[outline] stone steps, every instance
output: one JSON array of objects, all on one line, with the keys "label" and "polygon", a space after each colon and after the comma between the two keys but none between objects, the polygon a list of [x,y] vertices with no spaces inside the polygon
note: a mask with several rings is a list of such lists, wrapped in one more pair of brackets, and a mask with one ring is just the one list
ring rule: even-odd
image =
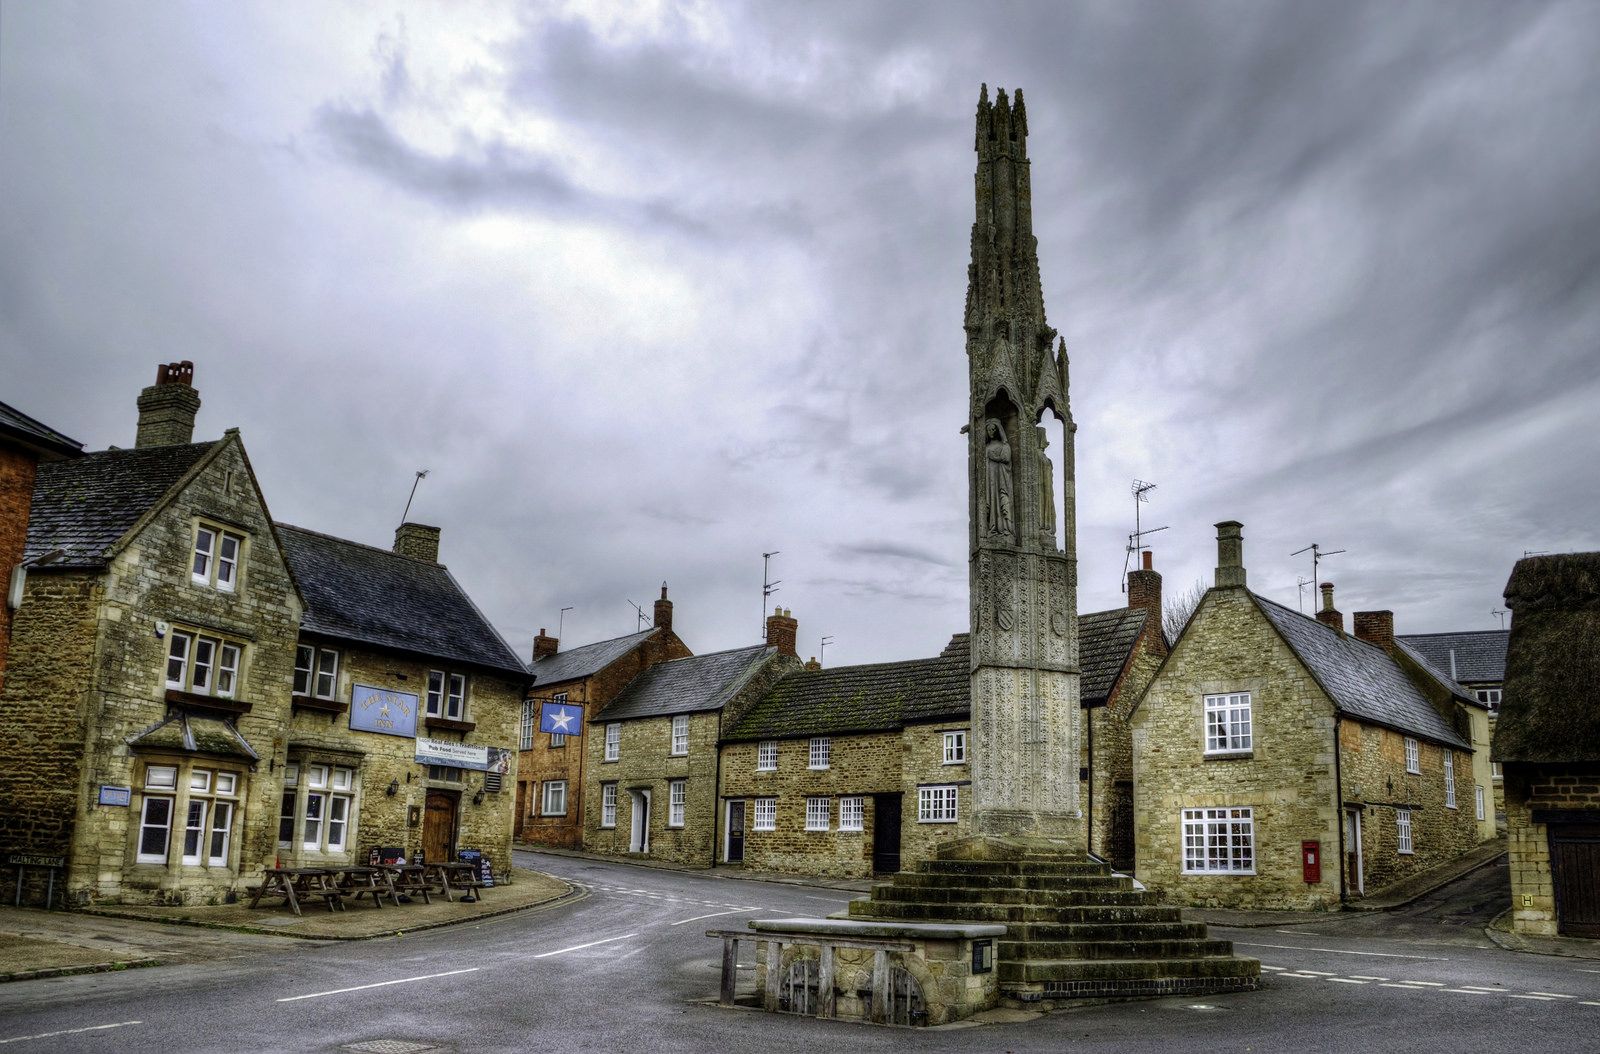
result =
[{"label": "stone steps", "polygon": [[1189,959],[1232,955],[1233,949],[1230,941],[1191,938],[1187,939],[1158,939],[1051,941],[1001,939],[996,952],[1004,960],[1122,960]]},{"label": "stone steps", "polygon": [[1009,936],[1015,940],[1040,942],[1057,941],[1110,941],[1115,942],[1141,939],[1156,940],[1197,940],[1206,938],[1207,930],[1203,924],[1177,921],[1177,909],[1169,909],[1174,917],[1169,921],[1162,919],[1139,921],[1042,923],[1011,925]]},{"label": "stone steps", "polygon": [[915,888],[957,887],[977,890],[1012,888],[1049,890],[1071,888],[1133,888],[1132,879],[1124,875],[1098,874],[1066,875],[1023,875],[1012,873],[987,875],[981,874],[949,875],[917,871],[897,873],[892,881],[880,884]]},{"label": "stone steps", "polygon": [[871,897],[876,901],[936,904],[978,902],[1004,904],[1029,904],[1047,906],[1075,906],[1096,903],[1113,903],[1123,905],[1141,905],[1149,902],[1148,894],[1125,885],[1106,884],[1084,888],[1075,884],[1071,888],[1031,889],[1008,887],[975,888],[964,886],[949,887],[884,885],[875,886]]},{"label": "stone steps", "polygon": [[901,873],[949,875],[993,876],[1003,875],[1036,877],[1051,876],[1088,876],[1109,875],[1113,873],[1109,865],[1084,858],[1076,860],[1046,860],[1037,862],[1004,860],[948,860],[936,859],[918,861],[914,871]]},{"label": "stone steps", "polygon": [[1193,959],[1036,959],[1001,961],[997,966],[1001,983],[1041,984],[1083,981],[1144,981],[1181,978],[1186,980],[1255,977],[1260,972],[1257,960],[1224,956],[1213,956]]}]

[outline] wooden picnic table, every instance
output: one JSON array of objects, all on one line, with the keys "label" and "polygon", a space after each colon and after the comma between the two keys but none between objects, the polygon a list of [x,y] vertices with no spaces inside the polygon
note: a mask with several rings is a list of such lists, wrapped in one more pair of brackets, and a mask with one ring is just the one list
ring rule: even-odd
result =
[{"label": "wooden picnic table", "polygon": [[398,896],[413,893],[420,893],[425,903],[431,904],[431,885],[427,877],[427,868],[420,864],[387,864],[381,866],[390,876],[391,887]]},{"label": "wooden picnic table", "polygon": [[363,897],[370,895],[376,908],[382,908],[382,898],[386,896],[397,906],[401,903],[388,870],[380,867],[353,866],[338,869],[336,873],[337,887],[345,894],[358,901]]},{"label": "wooden picnic table", "polygon": [[323,899],[329,911],[344,910],[343,894],[334,883],[335,873],[325,868],[269,868],[264,871],[263,884],[257,889],[250,904],[251,909],[257,908],[264,895],[284,898],[296,916],[301,915],[300,899]]},{"label": "wooden picnic table", "polygon": [[425,864],[427,879],[430,883],[439,887],[449,901],[455,901],[451,891],[458,891],[471,895],[474,890],[484,889],[482,882],[477,878],[475,865],[463,862],[430,863]]}]

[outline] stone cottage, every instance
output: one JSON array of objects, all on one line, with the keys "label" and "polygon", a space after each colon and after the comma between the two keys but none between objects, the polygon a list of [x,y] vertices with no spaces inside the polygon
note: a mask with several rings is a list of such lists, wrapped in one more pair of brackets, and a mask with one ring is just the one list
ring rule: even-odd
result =
[{"label": "stone cottage", "polygon": [[[1395,640],[1415,658],[1425,662],[1440,674],[1468,689],[1488,708],[1490,733],[1492,737],[1502,697],[1509,632],[1505,630],[1470,631],[1399,635]],[[1499,763],[1480,758],[1490,769],[1487,780],[1475,774],[1481,785],[1492,787],[1492,793],[1484,808],[1502,831],[1505,827],[1505,809],[1503,781]]]},{"label": "stone cottage", "polygon": [[1487,710],[1468,690],[1407,659],[1394,647],[1391,612],[1358,612],[1356,636],[1347,635],[1327,584],[1323,608],[1313,620],[1247,589],[1240,524],[1219,523],[1216,584],[1205,596],[1132,714],[1137,877],[1175,902],[1219,907],[1305,909],[1329,908],[1461,855],[1492,834],[1475,816],[1474,756],[1487,746]]},{"label": "stone cottage", "polygon": [[1500,714],[1493,741],[1493,754],[1504,770],[1514,928],[1522,932],[1546,936],[1600,937],[1600,551],[1523,558],[1516,564],[1504,593],[1512,618]]},{"label": "stone cottage", "polygon": [[781,608],[768,618],[766,644],[662,662],[643,671],[605,708],[587,719],[585,753],[584,847],[592,852],[638,856],[696,866],[715,864],[719,842],[718,789],[719,744],[727,728],[736,724],[746,708],[786,671],[800,666],[795,651],[797,622]]},{"label": "stone cottage", "polygon": [[601,712],[639,673],[659,663],[693,655],[673,629],[673,605],[663,582],[651,629],[562,651],[557,638],[547,636],[543,628],[534,639],[530,687],[521,718],[519,733],[519,777],[516,794],[516,840],[530,844],[574,848],[582,845],[585,794],[586,752],[581,735],[539,731],[541,706],[546,703],[568,703],[582,707],[586,716]]}]

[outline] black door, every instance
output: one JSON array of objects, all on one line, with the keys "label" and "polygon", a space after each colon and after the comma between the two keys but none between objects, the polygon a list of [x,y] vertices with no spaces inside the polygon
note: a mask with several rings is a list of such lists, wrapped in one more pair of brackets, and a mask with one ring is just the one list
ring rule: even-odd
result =
[{"label": "black door", "polygon": [[727,843],[725,863],[741,863],[744,859],[745,817],[745,802],[741,800],[727,802]]},{"label": "black door", "polygon": [[874,794],[873,847],[873,868],[875,873],[897,873],[901,867],[901,818],[902,794]]},{"label": "black door", "polygon": [[1552,823],[1548,826],[1551,866],[1559,934],[1580,937],[1600,937],[1600,824]]}]

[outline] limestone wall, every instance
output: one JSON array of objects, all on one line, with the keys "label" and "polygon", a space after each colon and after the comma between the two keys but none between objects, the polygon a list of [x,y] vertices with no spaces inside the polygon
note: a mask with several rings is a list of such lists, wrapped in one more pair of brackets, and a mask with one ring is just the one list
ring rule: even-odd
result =
[{"label": "limestone wall", "polygon": [[[617,761],[604,761],[605,722],[587,725],[584,744],[588,775],[584,784],[584,847],[593,852],[628,856],[633,826],[633,795],[648,796],[649,836],[648,858],[695,866],[711,866],[717,827],[716,809],[718,712],[689,714],[689,754],[682,756],[671,755],[671,717],[635,719],[621,722],[620,752]],[[680,778],[686,782],[686,796],[683,826],[675,827],[669,824],[669,783]],[[602,827],[602,792],[605,783],[617,785],[617,813],[615,827]]]},{"label": "limestone wall", "polygon": [[1550,854],[1551,824],[1534,821],[1533,811],[1561,810],[1573,813],[1574,822],[1600,816],[1600,765],[1528,766],[1508,763],[1505,768],[1505,794],[1513,926],[1517,931],[1538,936],[1557,936],[1558,923]]}]

